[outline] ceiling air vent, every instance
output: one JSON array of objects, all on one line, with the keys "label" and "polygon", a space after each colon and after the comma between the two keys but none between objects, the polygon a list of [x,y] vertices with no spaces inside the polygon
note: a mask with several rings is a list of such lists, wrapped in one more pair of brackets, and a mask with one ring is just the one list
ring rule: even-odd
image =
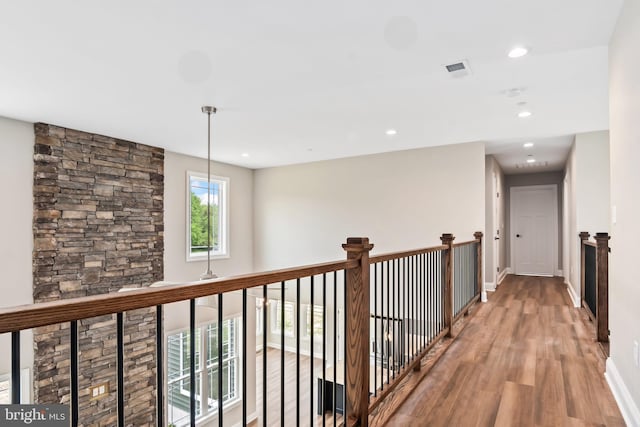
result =
[{"label": "ceiling air vent", "polygon": [[548,161],[538,161],[540,162],[526,163],[516,163],[516,165],[515,165],[517,169],[535,169],[548,167],[549,165]]},{"label": "ceiling air vent", "polygon": [[469,66],[468,61],[464,60],[453,63],[444,66],[449,76],[456,78],[464,77],[471,74],[471,70]]}]

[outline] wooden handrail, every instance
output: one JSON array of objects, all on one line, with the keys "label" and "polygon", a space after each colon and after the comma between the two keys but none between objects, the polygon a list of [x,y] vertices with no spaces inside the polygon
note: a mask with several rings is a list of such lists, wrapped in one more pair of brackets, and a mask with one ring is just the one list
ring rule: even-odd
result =
[{"label": "wooden handrail", "polygon": [[439,245],[439,246],[398,252],[386,253],[370,257],[369,260],[370,264],[378,263],[387,261],[397,259],[434,252],[447,249],[449,247],[445,245]]},{"label": "wooden handrail", "polygon": [[143,288],[130,291],[69,299],[0,309],[0,333],[5,333],[65,322],[177,302],[250,288],[315,275],[354,268],[359,265],[358,260],[345,260],[305,266],[216,279],[204,282],[196,282],[153,288]]}]

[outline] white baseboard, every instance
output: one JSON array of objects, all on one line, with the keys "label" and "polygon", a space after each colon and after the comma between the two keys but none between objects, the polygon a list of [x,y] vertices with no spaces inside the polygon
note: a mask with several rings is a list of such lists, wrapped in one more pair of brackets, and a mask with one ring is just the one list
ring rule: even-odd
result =
[{"label": "white baseboard", "polygon": [[508,267],[501,271],[498,277],[498,285],[501,283],[508,274],[512,274],[512,272],[511,268],[508,268]]},{"label": "white baseboard", "polygon": [[580,306],[580,299],[576,293],[575,292],[570,282],[569,281],[565,281],[567,287],[567,291],[573,303],[574,307],[579,308]]},{"label": "white baseboard", "polygon": [[563,270],[561,269],[557,269],[556,272],[555,276],[560,277],[564,277]]},{"label": "white baseboard", "polygon": [[633,399],[612,359],[609,357],[606,361],[606,370],[604,375],[626,423],[629,427],[640,427],[640,411]]},{"label": "white baseboard", "polygon": [[[257,411],[247,416],[247,424],[250,425],[250,424],[258,419],[258,415]],[[242,422],[241,422],[233,425],[233,427],[238,427],[242,426]]]},{"label": "white baseboard", "polygon": [[495,292],[496,288],[495,283],[491,282],[485,282],[484,285],[484,290],[488,292]]}]

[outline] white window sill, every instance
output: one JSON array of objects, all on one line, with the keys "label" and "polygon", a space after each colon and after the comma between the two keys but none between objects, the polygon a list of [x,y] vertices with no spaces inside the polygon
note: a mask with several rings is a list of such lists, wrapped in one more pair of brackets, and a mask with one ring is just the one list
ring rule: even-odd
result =
[{"label": "white window sill", "polygon": [[[187,255],[186,262],[205,262],[207,261],[207,257],[206,253],[203,255],[193,256]],[[223,254],[213,255],[212,253],[211,258],[212,261],[219,260],[230,259],[230,255],[228,254]]]}]

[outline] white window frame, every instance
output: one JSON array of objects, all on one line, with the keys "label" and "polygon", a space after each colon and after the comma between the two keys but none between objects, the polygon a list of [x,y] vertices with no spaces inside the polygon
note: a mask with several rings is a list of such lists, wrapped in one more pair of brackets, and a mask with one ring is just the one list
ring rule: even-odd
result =
[{"label": "white window frame", "polygon": [[[220,249],[216,251],[211,250],[211,259],[225,259],[230,258],[229,231],[229,208],[230,178],[226,177],[211,175],[211,182],[215,182],[220,184],[219,204],[220,208],[219,212],[220,218],[220,227],[219,231]],[[206,261],[207,257],[207,251],[201,253],[193,254],[191,251],[191,177],[207,182],[207,174],[193,171],[186,171],[186,262]]]},{"label": "white window frame", "polygon": [[266,306],[264,298],[260,297],[256,297],[256,351],[262,350],[263,346],[263,324],[264,318],[263,319],[264,311],[268,306]]},{"label": "white window frame", "polygon": [[[309,325],[311,318],[310,314],[311,310],[314,310],[314,316],[313,320],[316,321],[324,315],[324,307],[321,305],[317,305],[305,304],[301,318],[302,322],[301,329],[302,339],[307,340],[307,341],[311,339],[311,334],[308,332],[314,328],[314,325]],[[323,334],[321,330],[319,333],[313,332],[313,340],[321,342],[323,338]]]},{"label": "white window frame", "polygon": [[284,308],[285,307],[290,307],[292,316],[290,329],[282,325],[284,328],[284,333],[285,337],[291,338],[295,337],[295,326],[296,318],[295,305],[293,302],[284,300],[284,302],[278,299],[269,299],[270,314],[270,329],[272,334],[277,335],[282,335],[282,330],[278,327],[278,323],[281,319],[281,315],[279,312],[278,306],[280,305]]},{"label": "white window frame", "polygon": [[[21,404],[27,404],[31,403],[31,392],[30,394],[31,387],[30,368],[22,368],[20,371],[20,394]],[[0,374],[0,382],[8,382],[9,401],[5,404],[11,404],[11,375],[9,372],[4,374]]]},{"label": "white window frame", "polygon": [[[208,372],[218,367],[218,361],[208,366],[207,359],[207,342],[208,336],[207,331],[209,326],[214,326],[217,322],[199,324],[196,327],[196,333],[199,334],[200,347],[196,350],[199,355],[199,364],[196,365],[196,371],[197,381],[201,387],[196,392],[196,400],[200,401],[200,413],[195,419],[199,423],[206,421],[217,415],[217,408],[210,409],[207,402],[205,405],[203,393],[208,389],[209,381]],[[235,335],[233,355],[222,359],[222,365],[234,363],[235,381],[234,387],[235,391],[235,397],[223,401],[223,409],[226,410],[236,405],[241,401],[242,391],[241,387],[242,383],[241,379],[243,374],[240,370],[241,364],[241,344],[240,342],[242,317],[231,317],[224,319],[224,322],[229,321],[234,322]],[[167,351],[167,360],[165,361],[166,395],[165,413],[169,416],[169,391],[172,383],[176,383],[189,378],[189,373],[180,376],[169,381],[168,362],[169,340],[171,336],[177,335],[182,333],[189,334],[189,329],[181,329],[166,334],[165,339]],[[189,397],[189,391],[181,388],[179,391]],[[181,361],[183,352],[180,352]]]}]

